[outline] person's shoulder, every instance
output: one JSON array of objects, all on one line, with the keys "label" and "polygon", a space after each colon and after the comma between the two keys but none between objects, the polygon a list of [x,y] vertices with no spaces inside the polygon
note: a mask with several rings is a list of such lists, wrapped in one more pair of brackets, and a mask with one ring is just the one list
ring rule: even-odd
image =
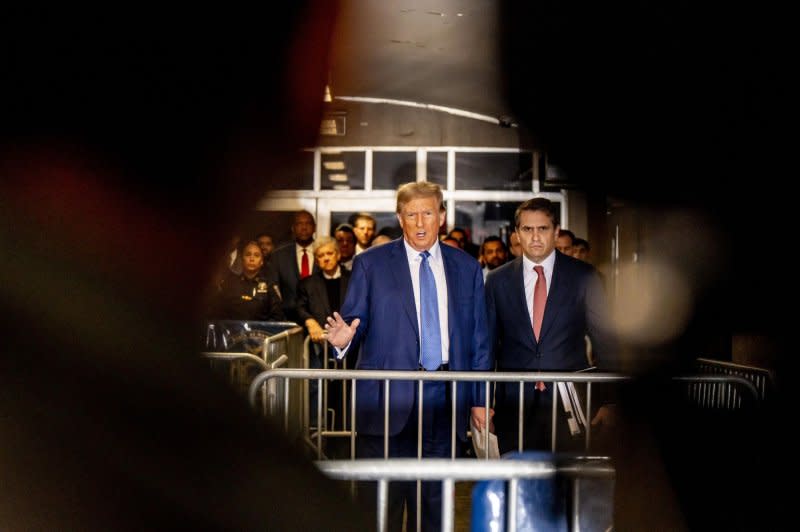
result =
[{"label": "person's shoulder", "polygon": [[443,256],[448,260],[453,260],[459,263],[472,266],[477,266],[480,270],[481,266],[477,259],[462,249],[439,243],[439,247]]},{"label": "person's shoulder", "polygon": [[371,263],[395,259],[399,255],[405,258],[405,249],[402,239],[397,239],[378,246],[373,246],[354,256],[354,267],[356,262]]},{"label": "person's shoulder", "polygon": [[277,246],[270,255],[271,259],[277,256],[280,256],[285,254],[294,252],[295,244],[292,240],[291,242],[285,242]]},{"label": "person's shoulder", "polygon": [[511,277],[518,267],[522,259],[520,258],[516,258],[488,272],[486,279],[486,284],[492,283],[500,279]]},{"label": "person's shoulder", "polygon": [[591,264],[571,256],[561,253],[557,251],[557,258],[555,268],[559,268],[571,275],[582,276],[589,276],[597,273],[596,268]]},{"label": "person's shoulder", "polygon": [[278,270],[285,269],[287,264],[291,264],[291,260],[295,258],[295,242],[288,242],[280,245],[270,254],[270,261],[276,271]]}]

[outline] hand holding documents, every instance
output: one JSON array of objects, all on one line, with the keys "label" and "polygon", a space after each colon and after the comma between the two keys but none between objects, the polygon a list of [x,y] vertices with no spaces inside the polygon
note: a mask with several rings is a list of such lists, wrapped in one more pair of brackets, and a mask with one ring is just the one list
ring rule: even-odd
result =
[{"label": "hand holding documents", "polygon": [[488,458],[499,458],[499,449],[497,436],[489,431],[488,435],[488,448],[487,445],[486,432],[482,431],[485,427],[477,427],[471,418],[470,426],[473,448],[477,458],[486,459],[488,454]]},{"label": "hand holding documents", "polygon": [[570,434],[574,436],[582,433],[586,425],[586,418],[580,401],[573,382],[558,382],[557,385],[564,410],[567,416],[567,420],[570,430]]}]

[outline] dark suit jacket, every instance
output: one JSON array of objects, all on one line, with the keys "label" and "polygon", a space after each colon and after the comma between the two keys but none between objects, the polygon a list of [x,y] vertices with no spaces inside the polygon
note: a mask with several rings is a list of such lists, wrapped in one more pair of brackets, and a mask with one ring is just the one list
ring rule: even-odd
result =
[{"label": "dark suit jacket", "polygon": [[548,294],[539,342],[535,339],[525,297],[522,256],[490,272],[486,280],[486,299],[490,333],[497,369],[510,371],[531,370],[571,371],[587,368],[587,362],[584,336],[588,334],[591,340],[598,367],[612,370],[617,368],[616,360],[617,352],[616,341],[609,325],[609,309],[599,275],[591,265],[556,251],[554,269]]},{"label": "dark suit jacket", "polygon": [[[351,345],[362,347],[355,368],[418,371],[420,355],[419,334],[412,282],[403,239],[399,239],[366,251],[356,256],[347,294],[341,313],[346,322],[359,317],[361,321]],[[482,274],[478,261],[459,250],[442,245],[441,249],[447,282],[449,342],[449,366],[452,371],[489,370],[491,366]],[[358,381],[357,422],[359,432],[371,435],[383,435],[384,390],[383,381]],[[417,383],[393,381],[391,385],[389,435],[395,435],[404,427],[412,409]],[[457,416],[457,432],[461,440],[465,439],[470,407],[483,404],[483,384],[464,383],[458,387]]]},{"label": "dark suit jacket", "polygon": [[[572,371],[586,368],[588,364],[584,337],[587,333],[591,339],[596,363],[601,369],[616,370],[617,344],[608,324],[608,308],[601,280],[594,266],[556,251],[554,269],[548,294],[539,342],[535,339],[525,297],[522,256],[490,272],[486,280],[487,309],[493,353],[499,371]],[[519,387],[517,383],[498,383],[496,387],[496,426],[502,446],[515,441],[518,424]],[[548,420],[534,414],[537,410],[549,419],[551,393],[545,393],[535,402],[532,383],[525,394],[526,438],[534,436],[544,425],[530,425],[540,423],[549,426]],[[614,393],[606,386],[597,386],[595,405],[607,402]],[[531,440],[526,445],[539,446],[542,440]],[[559,432],[567,426],[559,423]],[[544,438],[541,433],[534,437]]]},{"label": "dark suit jacket", "polygon": [[[327,317],[332,315],[332,312],[340,310],[331,308],[326,289],[325,279],[321,270],[317,270],[314,274],[299,282],[297,294],[297,313],[301,326],[309,318],[315,319],[320,325],[324,327]],[[340,281],[340,301],[344,301],[351,274],[346,268],[340,267],[341,274]]]},{"label": "dark suit jacket", "polygon": [[[270,261],[272,269],[277,278],[282,299],[282,307],[287,319],[297,322],[301,322],[297,313],[297,290],[300,279],[300,273],[297,261],[295,247],[296,243],[293,241],[279,247],[273,251],[270,257]],[[309,257],[312,276],[318,269],[309,245]]]}]

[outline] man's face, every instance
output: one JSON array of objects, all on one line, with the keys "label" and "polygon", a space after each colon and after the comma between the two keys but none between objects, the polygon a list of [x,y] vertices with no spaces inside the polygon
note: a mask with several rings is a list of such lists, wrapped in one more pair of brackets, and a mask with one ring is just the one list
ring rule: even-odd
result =
[{"label": "man's face", "polygon": [[567,255],[573,255],[573,251],[572,240],[568,235],[559,235],[556,239],[555,247],[561,252]]},{"label": "man's face", "polygon": [[587,262],[589,253],[585,246],[573,246],[574,256],[580,260]]},{"label": "man's face", "polygon": [[524,211],[520,214],[519,225],[516,229],[524,255],[534,262],[538,263],[545,259],[555,248],[555,243],[557,228],[545,212],[541,211]]},{"label": "man's face", "polygon": [[466,241],[466,236],[463,232],[454,230],[450,232],[450,236],[456,240],[459,248],[464,249]]},{"label": "man's face", "polygon": [[404,237],[411,247],[420,252],[430,249],[438,239],[438,232],[445,220],[445,213],[440,211],[438,202],[436,197],[424,197],[414,199],[403,205],[401,213],[397,214],[399,223],[403,231]]},{"label": "man's face", "polygon": [[295,216],[292,228],[293,233],[297,242],[302,243],[307,243],[311,241],[316,228],[314,219],[308,212],[302,212],[295,215]]},{"label": "man's face", "polygon": [[259,246],[261,250],[264,257],[268,257],[274,249],[273,241],[270,236],[260,236],[257,240]]},{"label": "man's face", "polygon": [[339,231],[335,233],[335,238],[339,244],[340,252],[340,258],[342,262],[348,261],[355,255],[355,238],[353,234],[347,231]]},{"label": "man's face", "polygon": [[483,256],[484,263],[488,266],[489,270],[492,270],[505,263],[507,258],[506,251],[501,241],[491,241],[484,243]]},{"label": "man's face", "polygon": [[370,245],[375,233],[375,224],[371,220],[365,219],[360,219],[355,223],[354,232],[359,244],[363,247],[367,247]]},{"label": "man's face", "polygon": [[335,272],[340,260],[340,255],[336,248],[333,244],[326,244],[319,247],[315,252],[315,257],[318,267],[325,273],[332,276]]}]

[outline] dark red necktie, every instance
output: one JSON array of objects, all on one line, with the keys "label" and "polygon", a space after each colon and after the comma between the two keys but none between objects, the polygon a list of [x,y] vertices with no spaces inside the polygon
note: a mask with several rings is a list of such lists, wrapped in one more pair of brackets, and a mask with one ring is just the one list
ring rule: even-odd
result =
[{"label": "dark red necktie", "polygon": [[301,260],[301,273],[300,278],[303,279],[310,275],[310,271],[309,258],[305,248],[302,248],[303,254]]},{"label": "dark red necktie", "polygon": [[[532,324],[534,334],[538,342],[540,339],[540,335],[547,296],[546,280],[542,266],[538,265],[533,268],[538,276],[534,287],[533,306],[533,317]],[[544,391],[546,388],[544,382],[540,381],[535,384],[536,391]]]},{"label": "dark red necktie", "polygon": [[532,323],[534,334],[538,342],[540,335],[547,296],[546,280],[542,266],[538,265],[533,268],[538,277],[534,287],[533,306],[533,318]]}]

